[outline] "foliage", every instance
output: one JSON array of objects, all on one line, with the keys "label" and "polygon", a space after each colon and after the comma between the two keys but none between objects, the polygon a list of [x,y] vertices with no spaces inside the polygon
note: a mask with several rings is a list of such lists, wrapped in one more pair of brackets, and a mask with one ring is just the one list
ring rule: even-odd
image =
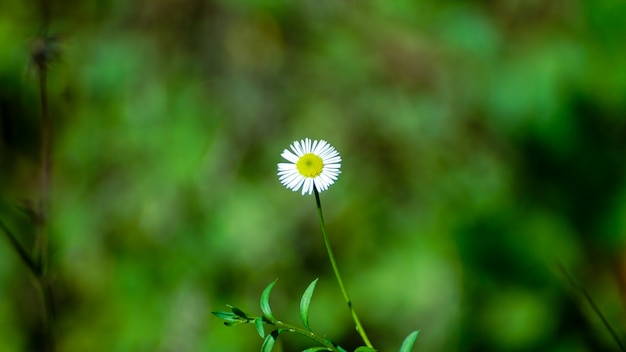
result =
[{"label": "foliage", "polygon": [[[381,351],[394,351],[413,327],[421,329],[416,351],[598,351],[616,349],[618,345],[590,306],[554,268],[562,265],[595,302],[621,338],[626,328],[624,309],[626,226],[626,137],[625,3],[618,1],[379,1],[164,0],[142,1],[85,0],[78,2],[0,0],[0,221],[23,247],[31,250],[35,238],[31,211],[38,197],[40,99],[32,52],[36,38],[54,38],[55,62],[48,66],[48,104],[53,126],[49,269],[57,315],[56,332],[58,351],[222,351],[225,345],[236,351],[259,350],[257,335],[226,328],[210,313],[230,301],[252,306],[267,283],[279,276],[282,290],[273,293],[272,308],[299,322],[285,307],[298,307],[301,288],[319,276],[309,320],[316,330],[330,332],[340,346],[357,346],[359,337],[336,291],[321,284],[333,281],[312,215],[312,205],[297,206],[275,177],[275,165],[286,141],[307,137],[327,139],[346,156],[341,177],[327,196],[327,224],[356,307],[362,307],[361,321]],[[24,259],[33,253],[19,253],[4,232],[0,234],[0,352],[36,350],[41,336],[37,291]],[[286,351],[307,349],[298,339],[280,339]]]},{"label": "foliage", "polygon": [[[233,306],[229,306],[231,311],[218,311],[212,313],[217,317],[225,320],[224,324],[230,327],[245,324],[254,324],[257,331],[260,336],[264,341],[261,347],[261,352],[271,352],[276,341],[280,334],[287,333],[299,334],[322,346],[310,347],[302,352],[327,351],[344,352],[348,351],[326,337],[317,334],[310,328],[308,319],[311,300],[318,279],[314,279],[308,286],[301,298],[299,312],[304,329],[283,322],[275,318],[270,306],[269,299],[272,290],[277,281],[273,282],[267,286],[261,295],[260,304],[263,314],[259,316],[252,316]],[[400,348],[400,352],[410,352],[417,337],[418,333],[417,331],[410,334],[405,340]],[[366,346],[359,346],[353,352],[373,352],[377,350]],[[272,332],[266,333],[265,324],[273,328]]]}]

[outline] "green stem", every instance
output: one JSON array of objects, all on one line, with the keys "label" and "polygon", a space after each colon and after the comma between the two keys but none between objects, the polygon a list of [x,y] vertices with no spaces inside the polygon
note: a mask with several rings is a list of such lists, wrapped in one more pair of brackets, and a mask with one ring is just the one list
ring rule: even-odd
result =
[{"label": "green stem", "polygon": [[286,330],[290,332],[299,334],[313,340],[332,351],[341,351],[335,347],[331,342],[326,339],[319,336],[313,332],[281,321],[277,321],[273,323],[277,328]]},{"label": "green stem", "polygon": [[373,348],[373,346],[369,340],[357,315],[344,284],[338,269],[330,243],[327,235],[322,211],[320,198],[318,190],[314,187],[314,190],[319,217],[324,241],[327,252],[336,278],[343,296],[349,308],[354,321],[356,325],[356,330],[358,331],[367,347]]}]

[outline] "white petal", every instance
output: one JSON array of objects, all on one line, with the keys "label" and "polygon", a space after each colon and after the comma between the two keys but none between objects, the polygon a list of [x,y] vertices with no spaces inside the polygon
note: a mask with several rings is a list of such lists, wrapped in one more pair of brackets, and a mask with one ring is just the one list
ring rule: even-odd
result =
[{"label": "white petal", "polygon": [[292,163],[297,163],[297,162],[299,158],[297,155],[286,149],[285,149],[281,155],[282,157]]},{"label": "white petal", "polygon": [[299,177],[292,181],[288,187],[294,191],[296,191],[302,186],[305,181],[305,178],[301,177]]},{"label": "white petal", "polygon": [[320,155],[321,151],[324,149],[325,145],[326,142],[323,140],[318,140],[320,141],[315,141],[315,142],[312,148],[312,153],[317,154],[315,155]]},{"label": "white petal", "polygon": [[313,180],[310,178],[305,178],[304,184],[302,190],[302,195],[303,195],[308,192],[309,194],[309,196],[312,192]]},{"label": "white petal", "polygon": [[313,141],[311,148],[311,153],[317,154],[316,151],[319,141],[318,140],[314,140],[316,141]]},{"label": "white petal", "polygon": [[281,176],[281,182],[286,186],[291,184],[299,178],[299,175],[297,174],[290,174],[286,175],[285,174],[282,178]]},{"label": "white petal", "polygon": [[278,170],[282,171],[287,170],[296,170],[296,165],[292,163],[279,163],[278,166]]},{"label": "white petal", "polygon": [[290,147],[294,152],[294,153],[297,157],[301,157],[303,154],[300,148],[300,145],[298,141],[295,141]]}]

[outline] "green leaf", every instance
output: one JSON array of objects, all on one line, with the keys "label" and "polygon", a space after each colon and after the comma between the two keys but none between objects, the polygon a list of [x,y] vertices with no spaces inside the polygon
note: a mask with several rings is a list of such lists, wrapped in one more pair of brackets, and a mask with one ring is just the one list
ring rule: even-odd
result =
[{"label": "green leaf", "polygon": [[407,337],[404,341],[400,349],[400,352],[409,352],[411,351],[420,331],[415,331],[410,334]]},{"label": "green leaf", "polygon": [[261,338],[265,338],[265,334],[263,321],[262,317],[257,317],[255,320],[255,325],[256,329],[259,334]]},{"label": "green leaf", "polygon": [[341,352],[349,352],[331,340],[327,338],[325,338],[326,342],[330,344],[340,351]]},{"label": "green leaf", "polygon": [[213,312],[211,313],[219,318],[229,321],[238,321],[242,320],[235,314],[231,312],[217,311],[219,312]]},{"label": "green leaf", "polygon": [[313,293],[318,279],[311,282],[305,291],[301,299],[300,306],[300,316],[303,323],[305,327],[309,330],[311,330],[309,326],[308,320],[309,316],[309,309]]},{"label": "green leaf", "polygon": [[276,341],[277,336],[278,335],[274,336],[274,332],[270,333],[265,339],[263,344],[261,348],[261,352],[272,352],[273,347]]},{"label": "green leaf", "polygon": [[272,289],[278,280],[275,280],[270,284],[266,287],[262,293],[260,300],[260,305],[263,312],[266,317],[272,322],[278,321],[277,320],[273,315],[269,302],[269,299],[271,292]]},{"label": "green leaf", "polygon": [[374,352],[378,351],[376,349],[365,346],[360,346],[362,347],[358,347],[354,352]]},{"label": "green leaf", "polygon": [[311,347],[301,352],[310,352],[327,351],[331,351],[333,350],[326,347]]},{"label": "green leaf", "polygon": [[234,317],[235,315],[231,312],[217,311],[213,311],[215,312],[210,312],[214,315],[220,318],[225,319],[229,318],[230,317]]},{"label": "green leaf", "polygon": [[245,321],[240,320],[238,321],[228,321],[224,322],[224,325],[231,327],[239,325],[244,324],[247,322]]},{"label": "green leaf", "polygon": [[237,316],[242,318],[248,320],[250,319],[245,312],[236,307],[232,307],[232,306],[230,307],[233,313],[237,315]]},{"label": "green leaf", "polygon": [[280,333],[284,331],[285,330],[279,329],[272,331],[265,339],[263,344],[261,348],[261,352],[271,352],[276,341]]}]

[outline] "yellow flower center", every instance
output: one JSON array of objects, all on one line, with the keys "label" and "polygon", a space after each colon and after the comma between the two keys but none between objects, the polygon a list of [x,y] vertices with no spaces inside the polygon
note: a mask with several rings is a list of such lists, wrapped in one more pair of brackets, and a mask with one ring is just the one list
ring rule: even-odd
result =
[{"label": "yellow flower center", "polygon": [[309,153],[304,155],[300,158],[296,164],[297,169],[302,176],[312,178],[316,177],[322,173],[324,165],[322,158],[312,153]]}]

